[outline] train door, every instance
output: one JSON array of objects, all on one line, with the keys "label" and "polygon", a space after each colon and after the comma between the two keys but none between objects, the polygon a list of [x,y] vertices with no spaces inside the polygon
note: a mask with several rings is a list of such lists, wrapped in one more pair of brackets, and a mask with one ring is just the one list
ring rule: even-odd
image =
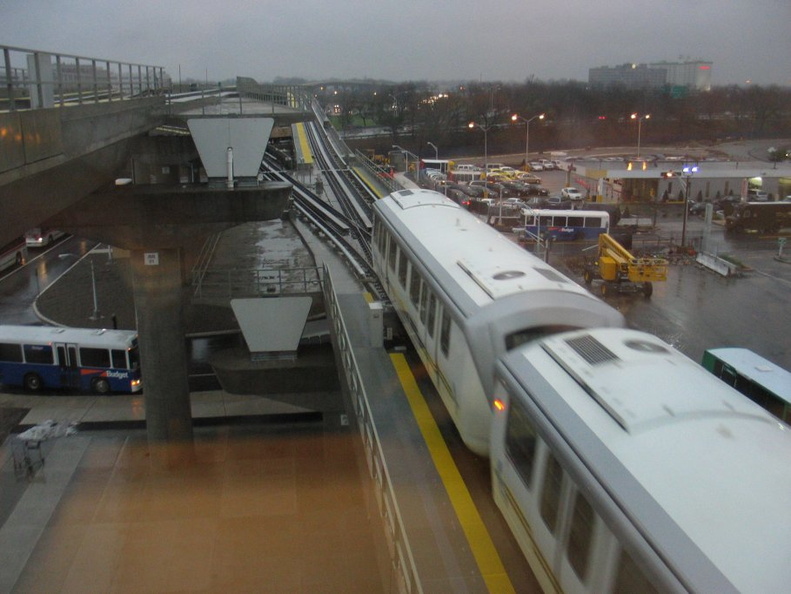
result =
[{"label": "train door", "polygon": [[433,337],[433,325],[436,321],[436,297],[427,282],[423,281],[422,285],[420,301],[418,330],[419,340],[424,351],[423,359],[432,382],[436,383],[437,377],[435,351]]},{"label": "train door", "polygon": [[60,383],[61,387],[74,388],[79,388],[81,379],[77,356],[77,344],[72,344],[62,343],[56,345],[56,349],[58,358],[58,364],[60,368]]},{"label": "train door", "polygon": [[556,565],[556,553],[558,549],[556,541],[559,530],[562,496],[563,470],[560,463],[543,441],[539,446],[537,454],[538,470],[535,492],[535,498],[530,501],[527,511],[527,523],[533,527],[534,538],[539,550],[546,561],[553,569]]}]

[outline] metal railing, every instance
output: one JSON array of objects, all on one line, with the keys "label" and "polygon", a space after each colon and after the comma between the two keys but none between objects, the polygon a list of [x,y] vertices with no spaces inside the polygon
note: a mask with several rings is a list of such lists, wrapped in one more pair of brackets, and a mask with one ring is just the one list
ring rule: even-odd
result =
[{"label": "metal railing", "polygon": [[384,526],[390,559],[393,582],[391,590],[403,594],[422,594],[423,588],[417,569],[388,466],[383,452],[378,433],[369,404],[369,397],[359,370],[352,345],[333,286],[329,268],[325,267],[324,271],[325,285],[324,297],[328,316],[331,322],[334,346],[339,352],[339,359],[354,411],[357,424],[363,443],[366,461],[375,492],[375,496]]},{"label": "metal railing", "polygon": [[225,269],[217,270],[196,268],[193,272],[193,295],[195,299],[218,300],[241,298],[276,296],[290,294],[306,294],[322,292],[322,269],[315,267],[297,267],[291,268],[241,269]]},{"label": "metal railing", "polygon": [[114,101],[161,93],[170,86],[170,79],[162,66],[138,64],[1,45],[3,60],[0,66],[0,78],[3,82],[0,91],[0,110],[12,111],[108,101]]}]

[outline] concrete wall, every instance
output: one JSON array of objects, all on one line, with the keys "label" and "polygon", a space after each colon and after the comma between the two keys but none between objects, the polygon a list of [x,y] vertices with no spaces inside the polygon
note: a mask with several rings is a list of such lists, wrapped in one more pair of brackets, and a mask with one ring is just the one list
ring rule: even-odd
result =
[{"label": "concrete wall", "polygon": [[117,173],[128,161],[135,138],[158,125],[164,117],[165,103],[161,96],[138,100],[34,110],[0,114],[0,171],[0,212],[4,223],[0,228],[0,244],[4,244],[115,179]]}]

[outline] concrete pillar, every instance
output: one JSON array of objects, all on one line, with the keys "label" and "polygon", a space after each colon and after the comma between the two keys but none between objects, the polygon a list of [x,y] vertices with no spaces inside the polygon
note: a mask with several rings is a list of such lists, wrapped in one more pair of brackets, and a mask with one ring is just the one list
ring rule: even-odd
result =
[{"label": "concrete pillar", "polygon": [[133,286],[146,410],[146,421],[148,440],[152,455],[169,467],[191,457],[193,432],[188,377],[188,365],[185,341],[185,326],[182,295],[181,248],[131,250]]}]

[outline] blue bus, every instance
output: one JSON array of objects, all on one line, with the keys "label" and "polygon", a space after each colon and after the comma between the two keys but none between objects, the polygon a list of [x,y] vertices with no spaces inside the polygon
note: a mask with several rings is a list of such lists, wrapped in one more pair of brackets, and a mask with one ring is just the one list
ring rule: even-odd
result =
[{"label": "blue bus", "polygon": [[596,240],[600,234],[608,232],[610,224],[610,214],[605,211],[571,210],[524,209],[525,217],[524,230],[528,239],[537,237],[550,238],[554,241],[591,240]]},{"label": "blue bus", "polygon": [[33,392],[46,388],[68,388],[94,392],[101,395],[116,392],[134,393],[142,389],[137,333],[133,331],[119,330],[70,328],[47,326],[24,326],[0,325],[0,384],[21,387]]}]

